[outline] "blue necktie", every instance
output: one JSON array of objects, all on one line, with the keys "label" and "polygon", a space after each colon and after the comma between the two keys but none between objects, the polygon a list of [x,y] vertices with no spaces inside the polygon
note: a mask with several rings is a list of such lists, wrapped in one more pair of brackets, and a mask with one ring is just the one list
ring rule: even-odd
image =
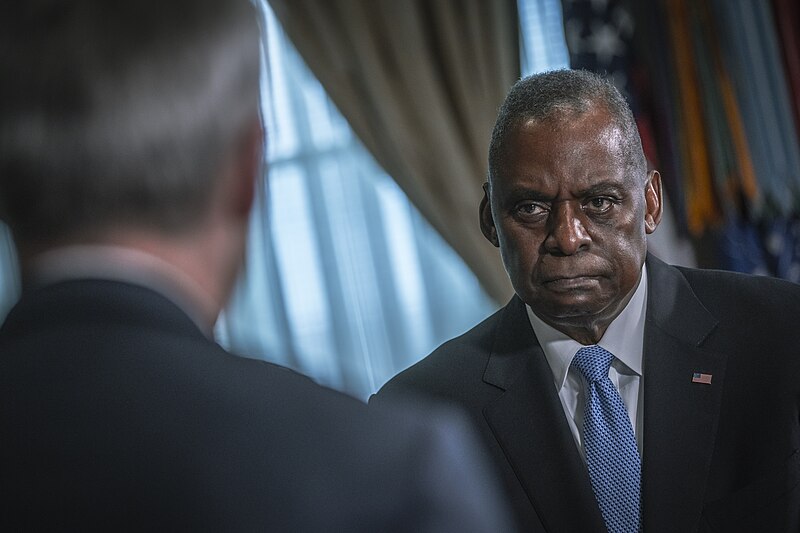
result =
[{"label": "blue necktie", "polygon": [[609,533],[634,533],[640,530],[640,483],[641,463],[634,434],[627,411],[618,392],[607,375],[614,355],[597,345],[580,348],[570,365],[581,371],[587,382],[583,427],[583,444],[593,490]]}]

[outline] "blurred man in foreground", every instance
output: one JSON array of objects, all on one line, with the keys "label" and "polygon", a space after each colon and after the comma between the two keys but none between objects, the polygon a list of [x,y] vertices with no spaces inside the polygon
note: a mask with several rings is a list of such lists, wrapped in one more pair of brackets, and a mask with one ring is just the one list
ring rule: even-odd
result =
[{"label": "blurred man in foreground", "polygon": [[459,424],[436,412],[426,424],[405,413],[368,413],[363,405],[283,368],[225,353],[211,338],[213,325],[240,269],[263,143],[259,112],[259,33],[255,11],[246,0],[195,0],[112,2],[104,0],[37,0],[3,4],[0,22],[0,213],[13,232],[20,254],[25,289],[0,330],[0,530],[433,531],[495,531],[507,528],[495,496]]}]

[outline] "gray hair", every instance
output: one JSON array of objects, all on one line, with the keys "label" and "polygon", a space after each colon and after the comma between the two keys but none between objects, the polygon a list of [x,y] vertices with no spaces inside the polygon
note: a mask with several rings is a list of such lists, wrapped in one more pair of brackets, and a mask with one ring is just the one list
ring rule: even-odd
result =
[{"label": "gray hair", "polygon": [[631,111],[625,99],[610,80],[585,70],[556,70],[533,75],[519,80],[511,89],[500,109],[492,134],[489,151],[489,175],[490,183],[494,171],[501,167],[506,156],[504,145],[508,135],[522,123],[530,120],[539,121],[547,119],[559,112],[570,111],[584,113],[598,106],[604,107],[611,115],[622,134],[622,155],[627,171],[646,177],[647,168],[638,131]]},{"label": "gray hair", "polygon": [[8,223],[18,242],[53,242],[111,226],[142,226],[173,233],[192,226],[205,211],[224,163],[258,112],[260,50],[258,23],[255,10],[248,0],[143,0],[116,2],[105,0],[30,0],[4,3],[0,19],[0,217]]}]

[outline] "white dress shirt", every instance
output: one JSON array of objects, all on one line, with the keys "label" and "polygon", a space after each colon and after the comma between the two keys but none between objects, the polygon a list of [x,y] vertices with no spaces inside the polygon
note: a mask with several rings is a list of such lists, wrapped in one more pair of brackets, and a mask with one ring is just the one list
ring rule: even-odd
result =
[{"label": "white dress shirt", "polygon": [[[631,299],[623,310],[609,325],[598,345],[614,355],[609,374],[610,379],[619,392],[632,424],[640,454],[643,448],[642,435],[643,403],[643,341],[647,295],[647,272],[643,265],[640,281]],[[553,375],[554,382],[570,428],[581,455],[585,459],[581,436],[586,387],[585,380],[578,370],[570,367],[573,357],[583,345],[545,323],[535,315],[530,306],[526,306],[531,324],[542,348]]]}]

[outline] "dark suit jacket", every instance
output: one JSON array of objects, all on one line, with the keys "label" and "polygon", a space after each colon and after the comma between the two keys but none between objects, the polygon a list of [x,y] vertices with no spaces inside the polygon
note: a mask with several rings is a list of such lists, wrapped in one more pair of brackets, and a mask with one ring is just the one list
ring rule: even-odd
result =
[{"label": "dark suit jacket", "polygon": [[[732,531],[800,531],[800,286],[769,278],[672,267],[651,256],[648,260],[648,299],[644,341],[643,504],[643,525],[645,532]],[[381,403],[397,397],[428,396],[464,407],[479,428],[521,526],[527,531],[570,532],[604,531],[604,527],[591,488],[587,470],[574,444],[547,362],[530,325],[523,303],[516,296],[507,306],[462,336],[450,341],[385,385],[371,403]],[[691,382],[695,372],[713,375],[711,385]]]},{"label": "dark suit jacket", "polygon": [[181,310],[160,295],[145,288],[108,281],[74,281],[26,292],[0,330],[0,530],[288,531],[495,531],[506,526],[486,477],[464,470],[477,467],[461,425],[440,414],[430,412],[430,424],[404,412],[370,413],[362,403],[316,385],[296,373],[265,362],[233,356],[209,341]]}]

